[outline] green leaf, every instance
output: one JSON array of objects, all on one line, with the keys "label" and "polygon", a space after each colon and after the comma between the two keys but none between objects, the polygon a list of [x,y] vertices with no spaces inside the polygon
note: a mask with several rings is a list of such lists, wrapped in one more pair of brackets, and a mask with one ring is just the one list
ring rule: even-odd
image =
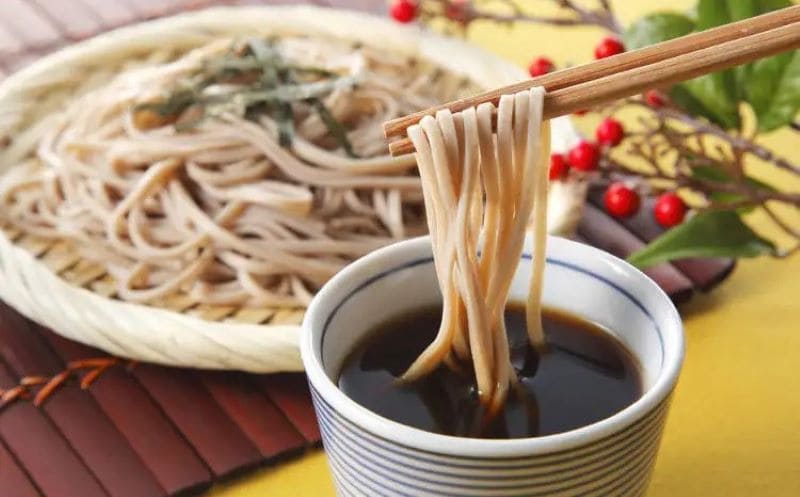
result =
[{"label": "green leaf", "polygon": [[[713,83],[707,81],[705,87],[701,87],[698,83],[692,82],[688,86],[697,85],[692,91],[715,115],[727,127],[733,127],[731,108],[726,99],[722,99],[722,94],[716,94],[718,101],[712,104],[700,95],[711,96],[713,87],[725,88],[725,92],[732,92],[736,99],[747,102],[752,106],[758,119],[760,131],[769,131],[785,125],[792,121],[800,108],[800,55],[795,51],[765,59],[714,75],[723,74],[732,74],[733,80],[721,79]],[[792,5],[791,0],[699,0],[697,26],[699,30],[745,19]],[[738,128],[738,112],[735,123]]]},{"label": "green leaf", "polygon": [[[741,125],[739,103],[743,101],[751,104],[758,118],[760,131],[769,131],[785,125],[792,121],[800,109],[800,52],[795,51],[729,70],[705,76],[674,86],[670,93],[673,101],[692,115],[701,116],[726,129],[738,129]],[[748,18],[792,5],[792,0],[698,0],[690,16],[676,13],[663,12],[646,16],[632,24],[623,37],[627,48],[635,49],[680,36]]]},{"label": "green leaf", "polygon": [[763,132],[774,130],[792,122],[800,109],[800,51],[796,50],[791,52],[758,61],[752,64],[747,87],[748,99],[754,110],[758,119],[759,130]]},{"label": "green leaf", "polygon": [[[730,17],[728,22],[733,22],[749,18],[758,15],[761,11],[760,0],[735,0],[733,1],[727,1],[728,12]],[[750,79],[751,66],[748,64],[732,68],[736,84],[737,99],[741,100],[746,100],[746,90],[747,84]]]},{"label": "green leaf", "polygon": [[[694,21],[684,15],[669,12],[655,13],[644,17],[632,24],[624,34],[623,38],[625,45],[628,49],[638,49],[691,33],[695,26]],[[714,117],[709,111],[681,85],[675,85],[671,91],[671,98],[678,105],[693,115],[698,115]]]},{"label": "green leaf", "polygon": [[666,232],[643,249],[629,256],[628,261],[639,267],[646,267],[673,260],[694,257],[754,257],[775,252],[775,247],[771,242],[759,236],[742,221],[738,213],[731,211],[713,211],[694,216],[678,226]]},{"label": "green leaf", "polygon": [[636,49],[685,35],[691,33],[694,29],[694,22],[684,15],[673,13],[665,12],[648,15],[633,23],[623,36],[623,40],[627,49]]},{"label": "green leaf", "polygon": [[729,70],[700,77],[686,82],[682,84],[696,101],[700,103],[705,111],[704,116],[726,129],[740,128],[740,118],[738,110],[735,74]]},{"label": "green leaf", "polygon": [[[740,2],[740,0],[699,0],[697,4],[697,30],[702,31],[730,22],[732,17],[730,4]],[[742,3],[752,3],[752,0],[746,0]]]},{"label": "green leaf", "polygon": [[746,19],[757,15],[762,12],[761,4],[761,0],[726,0],[725,2],[728,12],[729,19],[732,21],[736,21]]},{"label": "green leaf", "polygon": [[[738,108],[739,93],[736,82],[736,74],[731,69],[717,73],[700,77],[687,82],[682,85],[700,106],[695,105],[685,110],[705,117],[727,129],[740,127],[740,119]],[[741,6],[732,6],[741,0],[699,0],[696,10],[697,14],[696,30],[700,31],[731,22],[733,15],[732,11],[744,12]],[[748,3],[754,0],[746,0],[740,3]]]},{"label": "green leaf", "polygon": [[763,13],[791,6],[795,3],[791,0],[759,0],[759,4],[760,8],[759,13]]},{"label": "green leaf", "polygon": [[[764,59],[737,68],[737,83],[742,98],[752,106],[756,114],[760,131],[770,131],[790,123],[800,108],[800,54],[795,51]],[[740,20],[792,5],[791,0],[748,0],[732,2],[733,20]]]},{"label": "green leaf", "polygon": [[[736,128],[740,125],[737,103],[736,81],[733,72],[726,71],[721,73],[701,77],[683,84],[674,86],[671,95],[674,101],[691,114],[705,117],[713,122],[726,128]],[[675,13],[659,13],[646,16],[633,24],[623,36],[627,48],[635,49],[691,33],[695,28],[704,29],[726,21],[729,17],[724,1],[714,0],[701,0],[698,6],[698,26],[687,16]],[[721,14],[716,3],[724,6]]]},{"label": "green leaf", "polygon": [[725,123],[716,117],[716,115],[712,112],[700,101],[696,98],[688,88],[683,85],[674,85],[670,91],[670,97],[675,104],[693,116],[701,116],[706,118],[713,123],[725,127]]}]

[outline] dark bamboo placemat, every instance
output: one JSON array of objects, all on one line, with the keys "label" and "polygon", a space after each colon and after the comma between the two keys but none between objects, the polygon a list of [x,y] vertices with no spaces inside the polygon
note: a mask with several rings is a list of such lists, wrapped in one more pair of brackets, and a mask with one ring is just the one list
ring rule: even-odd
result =
[{"label": "dark bamboo placemat", "polygon": [[[304,378],[299,374],[256,375],[228,372],[177,369],[145,364],[119,364],[108,369],[85,391],[74,378],[59,388],[37,409],[28,398],[11,402],[0,410],[0,492],[1,496],[34,495],[61,497],[73,496],[150,497],[173,495],[206,488],[212,481],[297,453],[319,443],[319,435]],[[7,390],[19,384],[21,377],[54,377],[75,361],[107,357],[102,352],[67,340],[31,322],[6,305],[0,303],[0,388]]]},{"label": "dark bamboo placemat", "polygon": [[[319,433],[302,374],[261,375],[185,370],[140,364],[130,368],[120,365],[109,368],[86,391],[74,380],[59,388],[41,408],[24,399],[0,408],[0,497],[158,497],[199,492],[219,479],[295,454],[319,443]],[[101,32],[130,23],[215,4],[253,4],[292,3],[269,0],[0,0],[0,79],[49,52]],[[105,357],[102,352],[69,341],[29,321],[0,302],[0,389],[10,389],[24,377],[56,376],[75,361]],[[600,192],[593,192],[576,238],[624,257],[661,233],[645,208],[634,218],[620,222],[603,213]],[[686,301],[697,291],[708,291],[725,278],[735,266],[732,260],[686,260],[651,268],[647,272],[678,303]],[[386,10],[382,0],[318,0],[313,3],[375,11]]]}]

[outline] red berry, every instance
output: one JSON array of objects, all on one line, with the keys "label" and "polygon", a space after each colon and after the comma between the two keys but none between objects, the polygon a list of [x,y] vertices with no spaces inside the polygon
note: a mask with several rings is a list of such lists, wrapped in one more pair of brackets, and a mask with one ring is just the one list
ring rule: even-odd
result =
[{"label": "red berry", "polygon": [[656,108],[660,108],[665,105],[666,101],[662,93],[657,90],[648,90],[645,94],[645,100],[647,104],[651,107]]},{"label": "red berry", "polygon": [[595,48],[595,58],[600,59],[619,54],[625,51],[625,48],[621,41],[613,37],[606,37],[601,40]]},{"label": "red berry", "polygon": [[656,201],[654,208],[654,217],[661,226],[668,228],[678,225],[684,220],[687,210],[687,206],[683,200],[675,193],[669,192],[661,195]]},{"label": "red berry", "polygon": [[600,123],[596,129],[596,137],[598,142],[605,145],[614,146],[618,145],[622,141],[625,132],[622,124],[618,120],[611,118],[606,118]]},{"label": "red berry", "polygon": [[410,23],[418,16],[418,4],[413,0],[395,0],[390,7],[390,16],[400,23]]},{"label": "red berry", "polygon": [[550,158],[550,162],[549,177],[550,180],[559,180],[565,177],[569,169],[569,165],[566,160],[563,154],[557,153],[553,153]]},{"label": "red berry", "polygon": [[553,71],[555,67],[552,61],[545,57],[536,57],[530,64],[528,68],[530,75],[533,77],[541,76],[548,73]]},{"label": "red berry", "polygon": [[604,202],[606,209],[612,216],[621,218],[633,216],[638,210],[640,206],[640,198],[637,192],[627,186],[624,183],[618,182],[610,185],[604,195]]},{"label": "red berry", "polygon": [[587,172],[596,169],[599,163],[600,155],[598,147],[593,143],[583,140],[571,149],[568,154],[568,159],[569,165],[578,170]]}]

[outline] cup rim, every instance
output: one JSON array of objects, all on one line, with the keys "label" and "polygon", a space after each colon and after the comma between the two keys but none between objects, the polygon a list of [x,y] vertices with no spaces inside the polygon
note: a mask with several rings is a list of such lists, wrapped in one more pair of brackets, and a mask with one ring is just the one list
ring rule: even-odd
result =
[{"label": "cup rim", "polygon": [[[361,281],[388,269],[387,264],[378,264],[395,260],[406,261],[409,254],[423,255],[430,252],[430,243],[428,235],[398,242],[372,252],[348,265],[320,289],[307,309],[302,327],[301,354],[307,375],[312,387],[332,409],[378,438],[433,454],[472,458],[520,458],[568,450],[613,436],[659,406],[671,393],[677,381],[685,353],[683,326],[679,313],[668,296],[653,280],[629,263],[606,252],[582,243],[548,235],[548,253],[579,253],[583,259],[594,258],[618,271],[634,278],[637,286],[644,285],[656,291],[657,305],[667,308],[667,319],[658,322],[665,344],[668,340],[673,347],[664,347],[664,361],[655,383],[636,401],[613,415],[586,426],[560,433],[537,437],[510,439],[483,439],[459,437],[435,433],[412,427],[378,415],[348,397],[326,374],[321,357],[317,355],[313,326],[323,308],[356,275]],[[570,259],[569,263],[583,269],[579,262]]]}]

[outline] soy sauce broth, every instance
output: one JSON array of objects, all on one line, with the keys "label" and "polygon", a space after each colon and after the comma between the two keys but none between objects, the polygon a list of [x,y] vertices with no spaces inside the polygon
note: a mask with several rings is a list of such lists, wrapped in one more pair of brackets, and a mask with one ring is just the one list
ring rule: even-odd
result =
[{"label": "soy sauce broth", "polygon": [[427,377],[410,384],[401,384],[396,381],[432,340],[438,330],[442,307],[430,307],[383,323],[370,332],[364,342],[352,352],[346,361],[338,379],[340,389],[353,400],[381,416],[414,427],[436,433],[458,436],[488,438],[522,438],[555,434],[586,426],[615,414],[638,399],[643,389],[638,364],[629,351],[605,329],[575,316],[552,310],[544,310],[543,321],[549,346],[547,352],[539,356],[530,349],[527,341],[524,306],[511,304],[506,310],[505,316],[512,353],[512,360],[520,380],[518,389],[512,390],[504,412],[487,423],[478,399],[473,374],[456,373],[444,365]]}]

